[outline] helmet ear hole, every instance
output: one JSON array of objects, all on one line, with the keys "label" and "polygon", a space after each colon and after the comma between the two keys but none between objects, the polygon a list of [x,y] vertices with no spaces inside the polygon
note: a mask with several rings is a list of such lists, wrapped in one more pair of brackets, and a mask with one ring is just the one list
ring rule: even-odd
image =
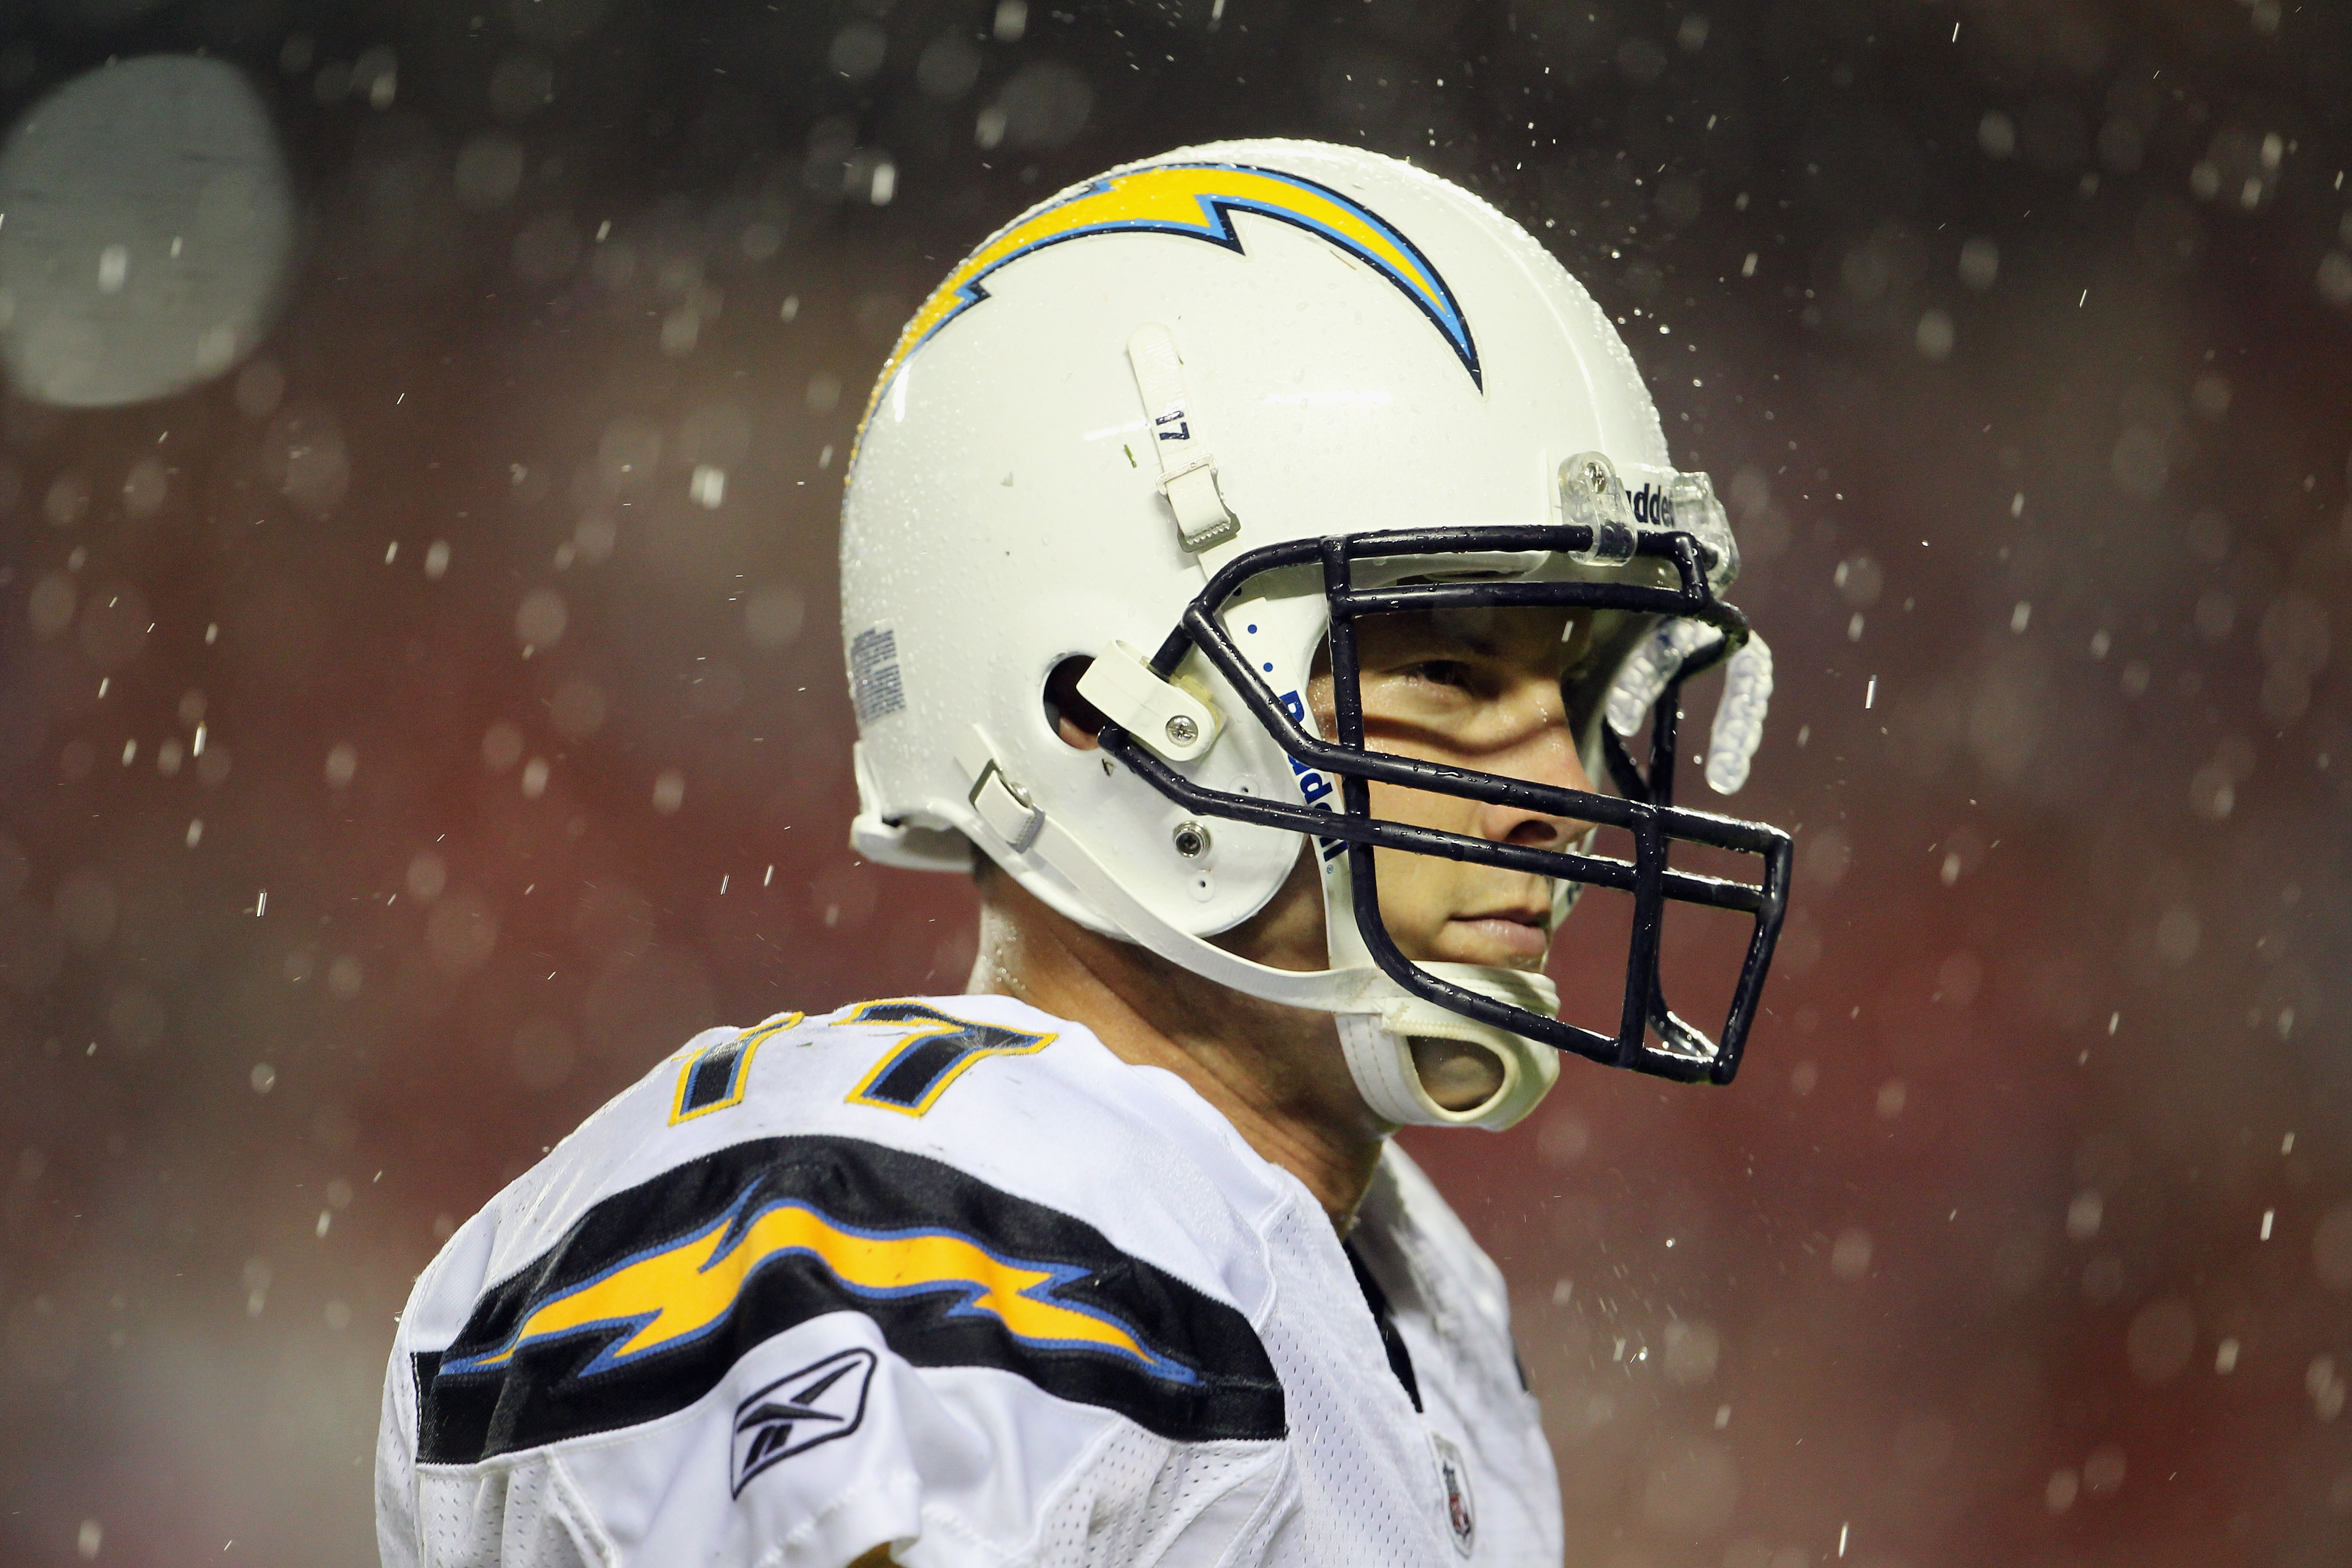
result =
[{"label": "helmet ear hole", "polygon": [[1078,692],[1078,683],[1094,662],[1090,656],[1076,655],[1060,659],[1049,673],[1043,692],[1044,713],[1048,728],[1072,749],[1089,751],[1097,749],[1097,736],[1107,721],[1106,715]]}]

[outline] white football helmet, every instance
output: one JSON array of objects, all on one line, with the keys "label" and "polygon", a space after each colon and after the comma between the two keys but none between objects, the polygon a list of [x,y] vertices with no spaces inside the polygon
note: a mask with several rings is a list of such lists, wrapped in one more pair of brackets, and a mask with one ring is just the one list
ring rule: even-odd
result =
[{"label": "white football helmet", "polygon": [[[1622,341],[1585,292],[1529,235],[1474,195],[1402,162],[1341,146],[1267,140],[1192,148],[1124,167],[1041,202],[961,261],[915,313],[877,379],[849,469],[842,540],[842,624],[858,727],[856,849],[891,866],[966,870],[973,845],[1055,910],[1249,995],[1335,1013],[1349,1068],[1369,1106],[1391,1121],[1507,1126],[1531,1110],[1558,1074],[1558,1047],[1674,1078],[1730,1079],[1784,910],[1790,841],[1776,829],[1673,806],[1674,729],[1682,679],[1729,658],[1706,773],[1726,794],[1744,781],[1771,685],[1769,655],[1718,594],[1737,568],[1730,530],[1705,477],[1674,472],[1654,408]],[[1532,604],[1589,607],[1606,646],[1600,679],[1567,694],[1590,766],[1607,761],[1621,795],[1585,795],[1367,751],[1355,700],[1354,616],[1412,606]],[[1404,958],[1379,917],[1374,845],[1510,867],[1555,879],[1557,919],[1580,886],[1612,887],[1636,899],[1624,1010],[1605,1032],[1567,1024],[1543,975]],[[1657,978],[1659,920],[1669,899],[1748,912],[1756,922],[1719,1046],[1665,1010]],[[1367,780],[1522,805],[1630,834],[1631,858],[1533,850],[1411,827],[1370,816]],[[1312,839],[1325,877],[1330,968],[1307,974],[1255,964],[1208,942],[1265,907]],[[1414,1037],[1473,1043],[1500,1060],[1501,1088],[1478,1106],[1441,1107],[1414,1067]],[[1071,658],[1091,660],[1076,689],[1108,719],[1095,752],[1059,740],[1045,698],[1050,676]],[[1676,839],[1759,856],[1755,885],[1669,870]],[[1319,735],[1303,698],[1319,650],[1329,648],[1340,732]],[[1622,742],[1654,718],[1646,779]]]}]

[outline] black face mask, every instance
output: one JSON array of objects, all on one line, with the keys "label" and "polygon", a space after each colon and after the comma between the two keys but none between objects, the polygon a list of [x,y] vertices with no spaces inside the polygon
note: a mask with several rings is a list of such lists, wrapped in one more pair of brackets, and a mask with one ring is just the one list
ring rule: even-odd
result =
[{"label": "black face mask", "polygon": [[[1729,1082],[1737,1072],[1785,912],[1791,854],[1790,836],[1769,825],[1675,806],[1672,789],[1682,682],[1735,654],[1749,638],[1747,618],[1712,591],[1706,546],[1689,532],[1643,531],[1611,552],[1618,562],[1639,556],[1672,565],[1675,587],[1592,581],[1417,580],[1372,589],[1356,586],[1358,563],[1482,556],[1534,552],[1592,559],[1597,530],[1571,523],[1395,531],[1281,542],[1236,556],[1216,572],[1150,660],[1163,679],[1193,650],[1218,670],[1294,761],[1341,779],[1339,812],[1202,787],[1180,773],[1113,722],[1100,730],[1100,747],[1187,811],[1305,833],[1349,860],[1355,922],[1375,963],[1407,992],[1465,1017],[1610,1065],[1685,1081]],[[1651,713],[1650,765],[1642,769],[1613,729],[1599,726],[1615,795],[1561,788],[1368,750],[1365,740],[1355,623],[1366,615],[1549,605],[1699,624],[1721,635],[1669,675]],[[1378,847],[1531,873],[1572,887],[1631,893],[1633,904],[1622,1005],[1612,1032],[1591,1029],[1479,994],[1435,975],[1401,952],[1381,916],[1373,851]],[[1219,612],[1251,580],[1271,571],[1318,565],[1323,575],[1338,734],[1331,742],[1309,732],[1264,683],[1226,631]],[[1630,859],[1494,842],[1374,817],[1368,785],[1373,781],[1623,830],[1633,841]],[[1747,914],[1753,924],[1718,1040],[1670,1011],[1660,979],[1661,935],[1670,901]],[[1752,883],[1670,869],[1669,851],[1677,842],[1759,857],[1762,874]]]}]

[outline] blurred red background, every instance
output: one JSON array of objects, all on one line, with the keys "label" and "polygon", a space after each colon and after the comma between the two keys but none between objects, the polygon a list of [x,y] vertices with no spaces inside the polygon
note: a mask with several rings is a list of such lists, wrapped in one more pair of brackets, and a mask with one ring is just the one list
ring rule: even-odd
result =
[{"label": "blurred red background", "polygon": [[2343,190],[2352,28],[2336,10],[2247,4],[1583,4],[778,5],[81,5],[58,0],[0,23],[0,105],[11,117],[110,54],[201,49],[239,64],[268,101],[294,170],[304,237],[282,316],[255,358],[196,392],[112,412],[0,406],[0,1556],[10,1562],[369,1563],[375,1409],[394,1312],[441,1237],[605,1099],[705,1024],[961,984],[974,940],[968,887],[856,863],[833,580],[840,464],[869,379],[903,317],[952,259],[1034,198],[1124,158],[1226,134],[1313,134],[1390,150],[1472,185],[1538,233],[1623,325],[1685,467],[1707,467],[1731,500],[1748,563],[1736,595],[1779,652],[1780,697],[1742,812],[1797,831],[1800,889],[1746,1071],[1729,1090],[1675,1089],[1572,1063],[1546,1110],[1510,1135],[1406,1136],[1504,1267],[1564,1479],[1572,1561],[1602,1568],[2339,1563],[2352,1559],[2352,1067],[2346,1047],[2347,701],[2328,655],[2351,589],[2352,227]]}]

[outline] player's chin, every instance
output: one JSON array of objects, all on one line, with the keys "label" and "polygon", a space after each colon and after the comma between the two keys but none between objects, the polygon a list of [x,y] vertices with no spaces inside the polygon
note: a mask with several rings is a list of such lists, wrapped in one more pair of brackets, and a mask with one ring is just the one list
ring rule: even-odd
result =
[{"label": "player's chin", "polygon": [[1438,961],[1534,972],[1541,970],[1548,953],[1551,935],[1545,927],[1492,916],[1448,920],[1433,945]]}]

